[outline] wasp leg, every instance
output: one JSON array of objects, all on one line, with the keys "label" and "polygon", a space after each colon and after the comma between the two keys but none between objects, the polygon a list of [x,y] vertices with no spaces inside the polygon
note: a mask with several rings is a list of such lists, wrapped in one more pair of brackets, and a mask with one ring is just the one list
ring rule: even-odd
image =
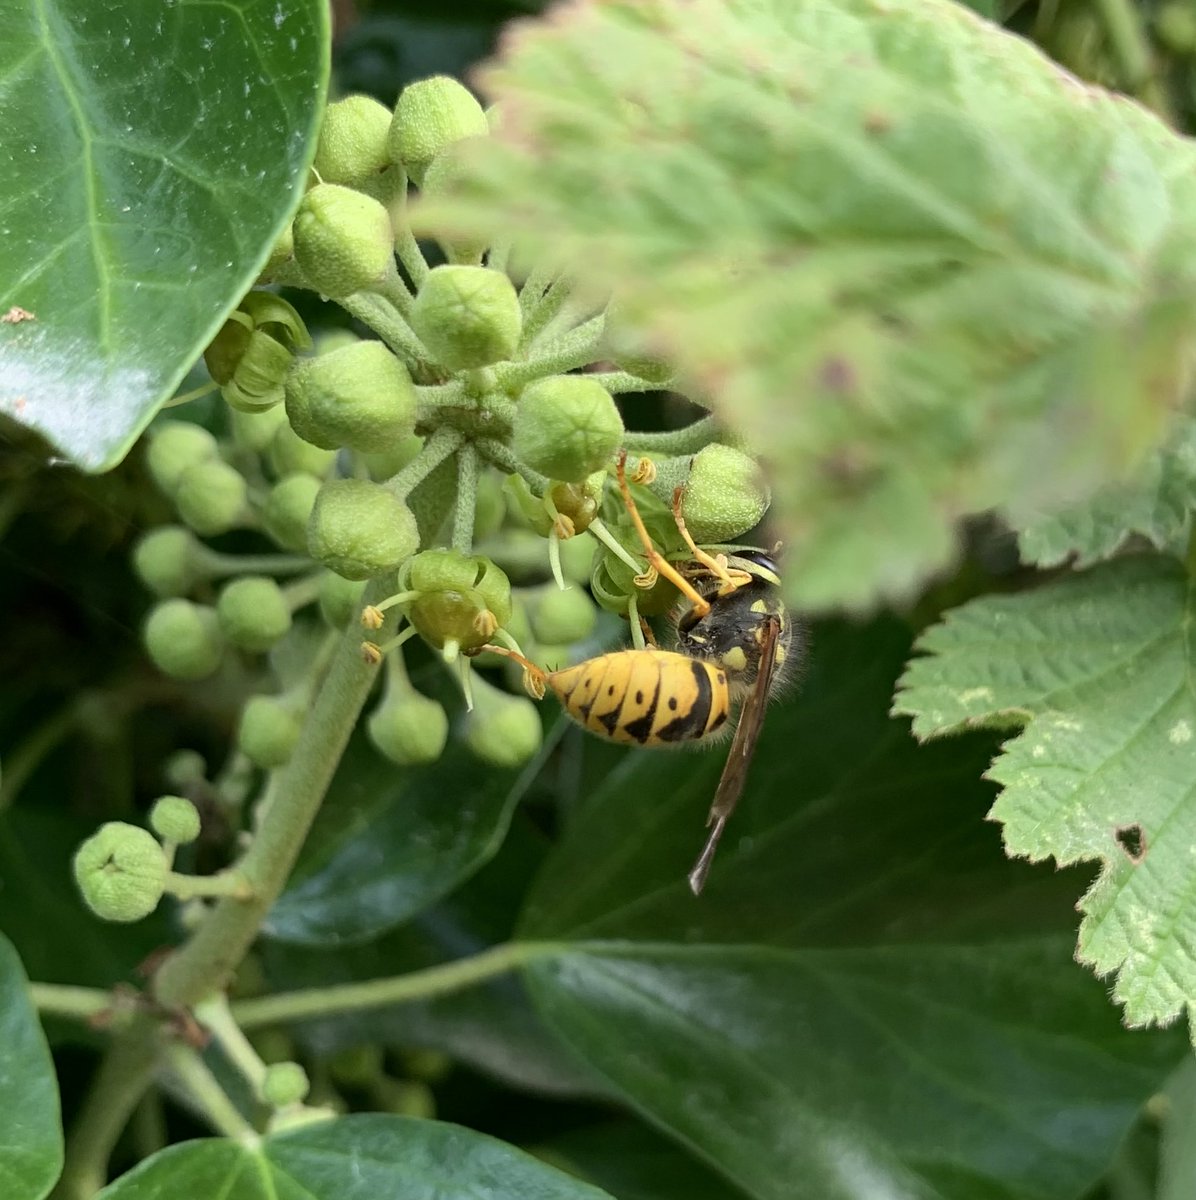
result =
[{"label": "wasp leg", "polygon": [[474,654],[488,651],[511,659],[519,663],[524,669],[523,683],[526,690],[535,700],[543,699],[546,692],[548,673],[544,669],[533,663],[521,654],[507,648],[491,644],[485,644],[477,649]]},{"label": "wasp leg", "polygon": [[725,596],[752,581],[752,575],[746,571],[732,570],[728,568],[725,555],[714,556],[699,547],[688,530],[682,511],[682,502],[684,494],[684,486],[679,486],[674,490],[672,508],[675,523],[679,532],[686,543],[694,560],[702,564],[709,572],[722,581],[722,585],[719,589],[719,596]]},{"label": "wasp leg", "polygon": [[710,611],[710,603],[697,592],[693,586],[654,546],[631,494],[625,471],[626,450],[620,452],[617,462],[617,481],[627,510],[643,546],[650,567],[674,584],[691,603],[700,618]]}]

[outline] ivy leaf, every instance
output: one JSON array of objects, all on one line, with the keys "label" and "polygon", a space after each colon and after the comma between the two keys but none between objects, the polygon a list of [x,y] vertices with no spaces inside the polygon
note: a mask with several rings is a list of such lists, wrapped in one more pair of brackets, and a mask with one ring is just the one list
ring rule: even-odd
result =
[{"label": "ivy leaf", "polygon": [[1177,404],[1194,347],[1196,150],[1140,107],[1074,80],[1027,43],[947,0],[641,0],[565,6],[549,23],[525,25],[482,80],[502,112],[495,137],[478,140],[455,191],[423,208],[423,223],[457,237],[504,223],[533,254],[554,260],[592,290],[615,292],[627,327],[641,329],[647,347],[676,361],[684,388],[749,437],[771,467],[778,527],[788,546],[787,594],[802,606],[864,605],[883,595],[905,595],[954,555],[956,519],[995,506],[1042,510],[1127,469],[1162,439],[1167,409]]},{"label": "ivy leaf", "polygon": [[328,6],[320,0],[268,5],[249,0],[156,6],[152,15],[124,6],[64,0],[51,6],[10,5],[0,50],[0,88],[5,116],[0,142],[5,168],[0,186],[4,253],[0,264],[0,363],[0,412],[37,430],[82,468],[101,471],[119,461],[255,279],[301,195],[327,82]]},{"label": "ivy leaf", "polygon": [[0,1110],[6,1115],[0,1129],[0,1194],[7,1200],[38,1200],[47,1195],[62,1170],[63,1143],[57,1087],[49,1050],[28,996],[27,983],[19,958],[9,942],[0,936],[0,1055]]},{"label": "ivy leaf", "polygon": [[103,1190],[98,1200],[165,1200],[169,1197],[220,1197],[224,1200],[376,1200],[427,1200],[432,1196],[496,1200],[517,1196],[530,1200],[611,1200],[607,1193],[576,1180],[495,1139],[450,1124],[388,1115],[354,1115],[266,1137],[256,1146],[216,1139],[187,1142],[157,1153]]},{"label": "ivy leaf", "polygon": [[520,936],[550,943],[524,970],[534,998],[549,1026],[635,1107],[756,1200],[874,1200],[878,1195],[920,1200],[982,1195],[986,1200],[1069,1200],[1087,1192],[1184,1046],[1182,1037],[1122,1030],[1100,986],[1072,962],[1075,875],[1010,862],[1001,855],[996,831],[980,820],[994,790],[978,778],[994,749],[992,736],[975,734],[920,748],[884,710],[909,641],[896,623],[817,628],[802,693],[770,710],[744,800],[732,820],[706,890],[696,901],[685,883],[722,757],[627,754],[581,811],[547,861],[529,901]]},{"label": "ivy leaf", "polygon": [[1055,566],[1070,558],[1074,566],[1081,567],[1111,556],[1134,534],[1146,539],[1158,549],[1176,547],[1188,529],[1192,510],[1196,507],[1196,421],[1185,415],[1178,418],[1173,433],[1165,445],[1148,456],[1131,480],[1102,488],[1089,499],[1033,519],[1019,530],[1019,547],[1023,560],[1045,568]]},{"label": "ivy leaf", "polygon": [[1169,1022],[1191,1005],[1196,992],[1195,910],[1192,847],[1196,840],[1196,697],[1190,629],[1196,607],[1184,569],[1174,558],[1144,555],[1127,557],[1030,592],[978,599],[948,614],[916,643],[927,656],[913,660],[901,681],[895,710],[914,715],[914,733],[922,739],[966,728],[1024,726],[987,773],[1004,788],[989,815],[1003,825],[1007,852],[1036,861],[1052,856],[1061,865],[1096,860],[1101,874],[1081,900],[1079,957],[1102,975],[1117,972],[1114,993],[1131,1025]]}]

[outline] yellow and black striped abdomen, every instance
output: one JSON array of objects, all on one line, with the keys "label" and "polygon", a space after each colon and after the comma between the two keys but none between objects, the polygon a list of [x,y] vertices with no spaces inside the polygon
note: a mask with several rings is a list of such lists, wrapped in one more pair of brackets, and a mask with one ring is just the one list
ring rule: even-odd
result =
[{"label": "yellow and black striped abdomen", "polygon": [[570,717],[591,732],[615,742],[653,746],[700,739],[724,726],[729,714],[730,697],[726,673],[719,665],[677,653],[653,649],[630,649],[599,656],[567,669],[548,674],[547,681]]}]

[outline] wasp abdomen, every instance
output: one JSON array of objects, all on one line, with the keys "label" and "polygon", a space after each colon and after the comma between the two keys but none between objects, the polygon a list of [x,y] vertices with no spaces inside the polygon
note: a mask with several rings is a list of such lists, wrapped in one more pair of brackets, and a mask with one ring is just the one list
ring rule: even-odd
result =
[{"label": "wasp abdomen", "polygon": [[670,651],[632,649],[613,652],[548,675],[547,680],[569,716],[591,732],[617,742],[652,746],[700,739],[719,729],[728,718],[730,698],[726,672],[715,664]]}]

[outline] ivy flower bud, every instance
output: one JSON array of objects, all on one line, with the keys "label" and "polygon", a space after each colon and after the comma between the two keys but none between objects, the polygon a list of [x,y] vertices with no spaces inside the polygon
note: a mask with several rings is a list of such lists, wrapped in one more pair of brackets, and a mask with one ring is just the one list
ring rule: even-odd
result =
[{"label": "ivy flower bud", "polygon": [[268,409],[254,412],[246,412],[233,408],[230,413],[230,427],[234,443],[238,446],[259,454],[267,450],[279,427],[287,421],[285,409],[279,405]]},{"label": "ivy flower bud", "polygon": [[292,755],[300,737],[301,725],[298,715],[290,704],[276,696],[258,695],[249,698],[242,711],[237,733],[237,747],[256,765],[265,769],[273,769],[284,765]]},{"label": "ivy flower bud", "polygon": [[465,265],[442,265],[433,269],[424,280],[414,301],[411,316],[412,327],[423,344],[438,362],[451,370],[462,370],[486,366],[511,357],[518,347],[522,328],[522,315],[514,286],[505,274],[485,267]]},{"label": "ivy flower bud", "polygon": [[267,497],[262,514],[263,523],[267,532],[281,548],[296,553],[307,553],[307,526],[318,494],[322,485],[319,479],[307,473],[289,474],[273,486]]},{"label": "ivy flower bud", "polygon": [[262,1097],[272,1108],[283,1108],[301,1103],[306,1097],[311,1087],[307,1074],[301,1065],[291,1061],[270,1064],[267,1068],[261,1086]]},{"label": "ivy flower bud", "polygon": [[390,164],[387,148],[392,112],[378,101],[367,95],[350,95],[327,106],[322,119],[313,167],[323,182],[358,188],[367,183]]},{"label": "ivy flower bud", "polygon": [[378,285],[394,271],[392,226],[386,208],[378,201],[357,191],[335,184],[317,184],[305,194],[293,223],[296,260],[308,283],[322,294],[332,299],[340,299]]},{"label": "ivy flower bud", "polygon": [[322,449],[299,437],[287,422],[277,429],[268,451],[268,459],[275,474],[279,478],[296,473],[305,473],[321,479],[331,470],[336,458],[336,451]]},{"label": "ivy flower bud", "polygon": [[597,615],[593,602],[584,590],[577,588],[562,591],[552,586],[542,594],[532,613],[531,623],[536,641],[545,644],[569,644],[583,640],[593,633]]},{"label": "ivy flower bud", "polygon": [[713,544],[731,541],[745,533],[761,520],[769,508],[770,494],[757,463],[748,455],[727,445],[712,443],[704,448],[694,457],[682,499],[682,514],[692,536],[698,543]]},{"label": "ivy flower bud", "polygon": [[389,761],[400,766],[424,765],[437,761],[443,752],[448,737],[449,721],[444,707],[438,702],[415,691],[410,691],[382,703],[367,719],[367,732],[372,745]]},{"label": "ivy flower bud", "polygon": [[324,621],[333,628],[342,629],[359,617],[365,582],[348,580],[332,571],[326,571],[321,574],[319,582],[318,605]]},{"label": "ivy flower bud", "polygon": [[342,479],[325,483],[319,493],[308,524],[307,541],[309,552],[322,564],[350,580],[364,580],[394,569],[418,550],[419,534],[415,518],[406,504],[383,486],[366,480]]},{"label": "ivy flower bud", "polygon": [[292,428],[303,440],[329,451],[344,446],[362,452],[379,453],[413,435],[416,417],[416,392],[406,368],[380,341],[357,341],[327,353],[295,362],[286,382],[286,412]]},{"label": "ivy flower bud", "polygon": [[250,412],[268,411],[283,399],[282,386],[295,350],[310,348],[311,339],[299,313],[286,301],[270,292],[254,291],[247,294],[205,351],[205,362],[214,380],[221,385],[222,395],[235,411]]},{"label": "ivy flower bud", "polygon": [[539,714],[534,703],[526,697],[513,695],[474,677],[474,708],[465,715],[463,723],[465,743],[476,756],[495,766],[509,769],[521,766],[536,754],[542,742],[542,728]]},{"label": "ivy flower bud", "polygon": [[252,652],[264,652],[282,638],[291,628],[291,612],[281,588],[273,579],[262,576],[245,576],[228,583],[222,590],[216,606],[221,629],[228,641],[241,649]]},{"label": "ivy flower bud", "polygon": [[183,473],[195,464],[218,458],[219,450],[216,440],[210,432],[195,423],[181,421],[164,421],[152,427],[146,459],[149,472],[161,490],[168,496],[173,496]]},{"label": "ivy flower bud", "polygon": [[133,551],[133,565],[138,576],[150,591],[162,598],[185,595],[203,575],[198,562],[201,547],[193,532],[181,526],[173,525],[153,529],[140,538]]},{"label": "ivy flower bud", "polygon": [[622,421],[613,398],[598,382],[583,375],[546,377],[531,384],[520,394],[514,423],[512,448],[517,457],[532,469],[555,480],[579,484],[608,463],[621,444],[624,432]]},{"label": "ivy flower bud", "polygon": [[130,922],[142,919],[154,910],[164,893],[168,870],[167,860],[160,844],[147,830],[121,822],[110,822],[103,825],[78,848],[73,861],[73,873],[85,901],[90,909],[102,919],[118,922]]},{"label": "ivy flower bud", "polygon": [[143,631],[144,642],[152,660],[164,674],[182,680],[192,681],[204,678],[214,673],[221,662],[224,647],[215,610],[183,599],[176,598],[163,601],[150,612]]},{"label": "ivy flower bud", "polygon": [[509,579],[491,560],[480,556],[466,556],[455,551],[438,549],[423,552],[411,560],[401,578],[403,588],[421,593],[406,609],[410,621],[430,645],[442,650],[450,641],[465,649],[477,648],[490,640],[496,628],[504,626],[511,617],[512,603]]},{"label": "ivy flower bud", "polygon": [[164,841],[180,845],[191,843],[197,839],[201,830],[201,819],[197,808],[189,799],[175,795],[166,795],[157,799],[150,810],[149,823],[153,831]]},{"label": "ivy flower bud", "polygon": [[186,524],[202,536],[212,536],[226,532],[240,523],[246,512],[247,486],[244,477],[231,465],[217,459],[198,463],[187,469],[179,479],[174,498],[179,515]]},{"label": "ivy flower bud", "polygon": [[480,104],[464,86],[450,77],[439,75],[408,85],[399,96],[389,132],[388,149],[391,161],[402,164],[415,182],[420,185],[428,166],[444,147],[463,138],[485,135],[490,131],[486,116]]}]

